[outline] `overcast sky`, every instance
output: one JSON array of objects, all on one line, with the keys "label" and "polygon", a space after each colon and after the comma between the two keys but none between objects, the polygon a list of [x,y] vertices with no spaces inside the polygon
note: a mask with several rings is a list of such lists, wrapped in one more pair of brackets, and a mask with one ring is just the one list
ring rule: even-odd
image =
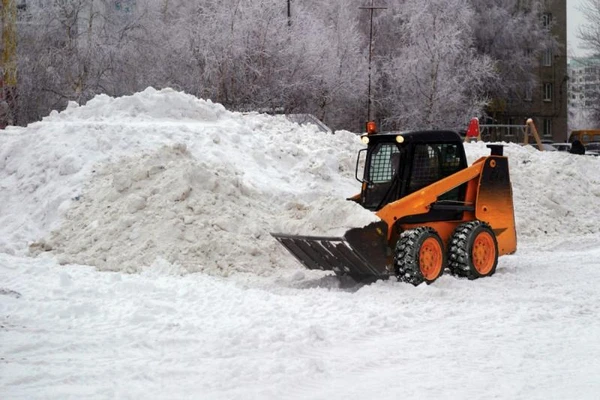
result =
[{"label": "overcast sky", "polygon": [[568,56],[582,56],[586,52],[581,49],[581,44],[577,37],[577,32],[581,24],[585,22],[585,18],[581,12],[577,8],[584,0],[567,0],[567,30],[568,52]]}]

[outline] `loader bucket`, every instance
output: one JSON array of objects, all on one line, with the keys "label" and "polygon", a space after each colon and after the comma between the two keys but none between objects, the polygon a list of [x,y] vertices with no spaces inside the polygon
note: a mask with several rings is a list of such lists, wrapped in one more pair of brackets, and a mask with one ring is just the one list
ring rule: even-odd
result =
[{"label": "loader bucket", "polygon": [[375,222],[363,228],[354,228],[349,230],[341,237],[328,237],[308,236],[274,233],[270,234],[277,240],[305,266],[309,269],[316,270],[332,271],[341,276],[347,275],[358,281],[374,280],[388,277],[390,273],[387,267],[391,253],[387,243],[387,225],[383,222]]}]

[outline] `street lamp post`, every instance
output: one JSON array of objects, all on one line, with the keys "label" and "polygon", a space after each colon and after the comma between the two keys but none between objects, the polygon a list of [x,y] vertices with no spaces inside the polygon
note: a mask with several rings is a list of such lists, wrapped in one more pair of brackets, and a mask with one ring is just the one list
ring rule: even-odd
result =
[{"label": "street lamp post", "polygon": [[370,22],[369,45],[368,68],[368,94],[367,117],[367,121],[372,121],[373,119],[371,113],[372,100],[371,87],[372,65],[372,53],[373,31],[373,15],[375,10],[380,10],[387,9],[387,7],[374,7],[374,0],[371,0],[371,5],[369,6],[359,7],[359,9],[368,10],[370,11]]}]

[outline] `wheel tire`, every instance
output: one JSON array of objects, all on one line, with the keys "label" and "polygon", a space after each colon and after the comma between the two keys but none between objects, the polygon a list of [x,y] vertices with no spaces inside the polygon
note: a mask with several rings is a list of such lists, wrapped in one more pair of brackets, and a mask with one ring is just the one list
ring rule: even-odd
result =
[{"label": "wheel tire", "polygon": [[396,245],[394,262],[396,275],[399,281],[410,283],[416,286],[424,282],[429,284],[436,280],[442,274],[446,264],[444,248],[442,241],[434,229],[427,227],[421,227],[404,231],[399,238]]},{"label": "wheel tire", "polygon": [[498,260],[498,247],[497,240],[493,231],[487,223],[477,220],[459,225],[455,230],[450,241],[448,259],[448,265],[452,274],[472,279],[494,275]]}]

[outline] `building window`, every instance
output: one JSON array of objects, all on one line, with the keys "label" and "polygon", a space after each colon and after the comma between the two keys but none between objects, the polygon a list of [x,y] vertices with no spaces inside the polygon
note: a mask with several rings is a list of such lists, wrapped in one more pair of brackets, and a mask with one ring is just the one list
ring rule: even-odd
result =
[{"label": "building window", "polygon": [[116,0],[117,1],[114,1],[115,10],[123,12],[128,13],[132,11],[133,1],[131,0]]},{"label": "building window", "polygon": [[[512,126],[508,128],[508,135],[512,137],[514,137],[515,132],[513,127]],[[508,124],[511,125],[515,125],[515,119],[513,118],[509,118],[508,120]]]},{"label": "building window", "polygon": [[543,61],[543,66],[549,67],[552,66],[552,58],[553,54],[552,49],[546,49],[543,53],[543,58],[542,63]]},{"label": "building window", "polygon": [[552,14],[550,13],[544,13],[542,16],[542,23],[544,27],[549,28],[552,23]]},{"label": "building window", "polygon": [[532,101],[533,99],[533,91],[531,87],[529,86],[528,85],[525,89],[524,96],[524,100],[527,101]]},{"label": "building window", "polygon": [[543,119],[543,135],[547,137],[551,137],[552,135],[552,120],[547,118],[545,119]]},{"label": "building window", "polygon": [[550,102],[552,101],[553,93],[553,84],[551,83],[545,83],[543,89],[543,101],[546,102]]}]

